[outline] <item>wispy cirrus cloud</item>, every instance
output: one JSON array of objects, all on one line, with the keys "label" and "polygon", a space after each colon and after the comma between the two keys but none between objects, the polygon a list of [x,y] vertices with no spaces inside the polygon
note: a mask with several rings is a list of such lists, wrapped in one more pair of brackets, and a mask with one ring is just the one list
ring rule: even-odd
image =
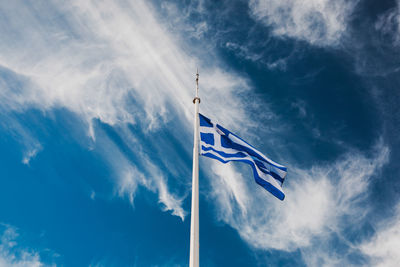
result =
[{"label": "wispy cirrus cloud", "polygon": [[[119,182],[119,194],[122,196],[126,195],[133,206],[134,200],[134,196],[138,185],[143,186],[149,190],[158,193],[159,201],[162,205],[162,209],[165,211],[171,211],[172,215],[180,217],[183,221],[187,213],[182,207],[183,197],[179,197],[172,193],[168,188],[167,182],[165,177],[159,169],[159,168],[146,159],[147,167],[143,170],[139,171],[135,166],[131,165],[127,165],[128,169],[124,171],[121,175]],[[151,175],[143,174],[145,172]]]},{"label": "wispy cirrus cloud", "polygon": [[15,267],[33,267],[50,266],[41,261],[40,256],[38,252],[30,249],[25,248],[21,248],[18,243],[18,237],[19,235],[17,229],[14,227],[7,225],[0,224],[1,231],[0,234],[0,266]]},{"label": "wispy cirrus cloud", "polygon": [[[88,121],[95,118],[112,125],[119,122],[134,122],[139,119],[147,122],[150,127],[155,127],[160,120],[165,119],[167,108],[183,112],[187,119],[191,119],[190,110],[194,84],[193,79],[196,65],[200,65],[202,80],[202,90],[206,94],[217,86],[222,92],[217,101],[233,101],[229,92],[234,86],[246,87],[242,79],[213,66],[201,68],[204,63],[189,56],[158,22],[155,14],[145,2],[137,1],[133,4],[123,1],[93,5],[89,2],[77,2],[62,5],[55,3],[51,4],[52,9],[64,14],[75,14],[66,21],[39,20],[27,6],[16,8],[17,4],[1,8],[7,12],[6,20],[15,34],[3,31],[5,37],[0,44],[3,49],[0,59],[0,64],[19,77],[25,84],[17,89],[3,88],[2,92],[4,96],[9,93],[8,109],[28,108],[34,106],[44,109],[60,106],[65,107],[85,117]],[[22,41],[16,38],[22,35],[29,40],[29,45],[14,46]],[[137,106],[128,101],[130,97],[142,105],[144,112],[140,112]],[[53,11],[45,9],[40,11],[52,18]],[[51,23],[56,24],[47,30]]]},{"label": "wispy cirrus cloud", "polygon": [[394,45],[400,45],[400,1],[397,1],[395,7],[391,9],[388,10],[378,17],[377,21],[375,23],[375,29],[381,33],[381,34],[386,35],[392,40]]},{"label": "wispy cirrus cloud", "polygon": [[[304,257],[305,262],[312,266],[324,263],[345,262],[344,257],[336,259],[331,244],[333,236],[342,234],[347,225],[360,223],[369,211],[364,204],[369,195],[368,190],[371,180],[389,160],[389,148],[380,140],[372,152],[372,156],[367,156],[359,152],[350,152],[331,164],[321,165],[315,165],[309,169],[303,169],[291,167],[285,190],[287,198],[282,202],[276,200],[252,182],[251,177],[243,177],[233,165],[216,164],[213,170],[214,175],[220,176],[216,179],[211,179],[213,190],[213,196],[217,203],[217,215],[219,219],[230,225],[238,231],[239,235],[253,247],[264,250],[275,249],[287,251],[293,251],[300,249]],[[326,260],[315,255],[311,257],[316,247],[321,250],[319,255],[326,255]],[[350,242],[348,239],[342,242]]]},{"label": "wispy cirrus cloud", "polygon": [[281,1],[277,0],[252,0],[250,3],[251,14],[258,20],[262,22],[271,28],[273,34],[280,37],[289,37],[305,41],[318,46],[339,46],[342,36],[346,33],[347,23],[358,1],[351,1],[341,0],[337,1],[319,0],[306,1],[292,0]]},{"label": "wispy cirrus cloud", "polygon": [[[99,3],[76,1],[65,3],[50,1],[43,5],[38,2],[28,4],[23,1],[0,5],[0,11],[4,18],[0,31],[3,37],[0,42],[0,63],[1,67],[0,84],[1,107],[6,113],[17,112],[23,113],[31,109],[38,109],[46,112],[59,108],[65,108],[80,117],[82,121],[81,127],[87,127],[87,135],[100,146],[113,141],[102,139],[106,143],[102,144],[97,139],[95,120],[113,126],[120,125],[116,129],[121,137],[126,134],[123,125],[130,124],[138,124],[143,132],[156,132],[172,119],[181,121],[178,125],[183,130],[172,133],[177,139],[187,138],[191,129],[192,111],[191,99],[193,94],[195,69],[199,66],[201,73],[201,91],[204,96],[209,96],[208,104],[203,105],[203,110],[220,114],[221,119],[231,122],[245,118],[245,111],[241,101],[233,96],[249,89],[247,82],[244,78],[225,71],[215,60],[212,64],[205,59],[200,60],[183,44],[176,41],[174,37],[163,27],[151,5],[144,1],[122,1],[106,1]],[[178,192],[181,198],[169,193],[167,178],[147,168],[138,172],[137,164],[147,166],[155,163],[133,162],[116,145],[114,151],[125,164],[114,169],[116,177],[123,177],[124,183],[116,182],[119,192],[127,192],[132,203],[137,185],[150,188],[158,193],[160,201],[166,208],[182,218],[185,213],[180,206],[186,192]],[[34,150],[28,150],[24,162],[29,162],[30,154],[34,156]],[[103,156],[110,159],[110,165],[117,166],[109,155],[105,150]],[[170,144],[159,144],[158,149],[167,149]],[[225,106],[236,115],[234,117],[227,115]],[[136,150],[144,149],[142,142],[137,142]],[[127,138],[122,138],[128,146],[133,142]],[[159,177],[150,179],[151,174]]]},{"label": "wispy cirrus cloud", "polygon": [[374,266],[398,266],[400,263],[400,256],[398,252],[398,248],[400,247],[400,204],[394,208],[394,215],[393,217],[379,223],[377,227],[376,232],[371,239],[364,241],[360,246],[361,251],[365,254],[371,257],[371,261]]},{"label": "wispy cirrus cloud", "polygon": [[42,147],[39,143],[35,144],[33,148],[29,150],[27,150],[24,154],[24,156],[22,160],[22,163],[26,165],[29,165],[30,161],[34,158],[35,158],[38,153],[42,150]]}]

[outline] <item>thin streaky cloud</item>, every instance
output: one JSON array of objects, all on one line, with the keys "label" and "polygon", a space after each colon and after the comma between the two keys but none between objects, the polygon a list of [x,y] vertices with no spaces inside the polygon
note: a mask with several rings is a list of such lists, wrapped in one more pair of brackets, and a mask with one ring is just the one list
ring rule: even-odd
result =
[{"label": "thin streaky cloud", "polygon": [[[330,165],[322,166],[317,165],[308,170],[291,167],[289,175],[290,181],[286,181],[286,187],[283,187],[288,197],[282,202],[274,201],[267,196],[252,183],[250,175],[240,175],[233,165],[215,167],[210,175],[218,176],[218,179],[211,179],[213,188],[213,195],[217,204],[217,214],[218,218],[235,228],[243,239],[256,248],[261,249],[276,249],[288,251],[293,251],[300,248],[306,248],[313,245],[312,240],[316,237],[328,237],[332,233],[341,231],[345,218],[351,218],[350,224],[362,220],[368,212],[362,204],[368,196],[368,189],[371,178],[389,161],[389,149],[380,141],[374,149],[375,156],[370,158],[360,153],[350,153]],[[254,192],[251,197],[247,197],[250,190]],[[236,183],[223,182],[227,179]]]},{"label": "thin streaky cloud", "polygon": [[[87,127],[87,134],[95,143],[98,137],[92,121],[97,119],[109,125],[138,124],[146,131],[156,131],[173,117],[186,122],[184,128],[186,133],[191,129],[192,111],[191,101],[194,85],[194,73],[197,65],[201,69],[201,91],[204,96],[210,95],[209,104],[203,105],[203,109],[215,113],[226,114],[224,106],[229,107],[234,117],[223,115],[225,121],[231,122],[245,118],[244,109],[240,101],[233,96],[236,92],[248,89],[245,79],[221,69],[214,64],[209,66],[205,62],[188,55],[158,21],[155,13],[146,1],[137,1],[133,4],[124,1],[95,3],[76,1],[66,3],[49,2],[53,11],[34,4],[35,9],[26,4],[20,9],[17,2],[1,6],[6,13],[5,18],[11,31],[2,30],[0,65],[23,85],[17,92],[9,86],[1,86],[0,95],[6,97],[7,101],[1,101],[2,108],[7,112],[23,112],[32,108],[47,111],[59,108],[65,108],[82,118],[83,123],[81,127]],[[183,216],[183,209],[176,207],[182,202],[165,193],[167,182],[161,181],[155,184],[167,209],[181,210],[174,213]],[[137,182],[130,182],[118,190],[122,192],[129,186],[129,200],[133,201]],[[65,14],[63,23],[50,20],[54,11]],[[128,175],[122,173],[122,177],[132,177],[132,171],[128,171]],[[143,174],[136,173],[138,182],[142,180]],[[129,167],[131,162],[124,160]]]},{"label": "thin streaky cloud", "polygon": [[292,0],[281,1],[277,0],[252,0],[249,2],[251,13],[255,18],[271,28],[272,33],[276,36],[281,37],[287,37],[305,41],[313,45],[320,46],[337,46],[341,44],[341,39],[346,33],[348,26],[347,24],[358,2],[354,1],[341,0],[337,1],[319,0],[306,1]]},{"label": "thin streaky cloud", "polygon": [[9,225],[0,224],[0,228],[4,230],[0,234],[0,266],[15,267],[34,267],[51,266],[45,264],[41,261],[40,256],[38,252],[31,249],[25,248],[21,248],[18,243],[18,238],[19,234],[16,228]]},{"label": "thin streaky cloud", "polygon": [[384,221],[380,222],[376,228],[376,232],[369,240],[365,240],[360,246],[362,252],[367,255],[371,258],[371,263],[375,266],[398,266],[400,263],[400,256],[398,252],[398,248],[400,247],[400,205],[394,208],[394,216]]}]

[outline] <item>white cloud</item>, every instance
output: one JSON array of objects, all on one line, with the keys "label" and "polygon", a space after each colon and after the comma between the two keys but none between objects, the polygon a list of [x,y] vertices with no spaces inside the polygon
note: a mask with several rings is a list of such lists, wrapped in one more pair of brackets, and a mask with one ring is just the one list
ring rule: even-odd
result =
[{"label": "white cloud", "polygon": [[[16,142],[20,144],[23,152],[21,162],[26,165],[29,165],[31,160],[36,157],[39,152],[43,150],[43,147],[32,132],[30,128],[26,127],[26,123],[23,121],[19,121],[15,116],[7,114],[7,112],[0,112],[0,128],[2,129],[15,139]],[[2,99],[0,102],[0,111],[2,103],[7,104],[7,99]],[[0,95],[2,85],[1,76],[0,78]],[[0,97],[1,100],[1,94]]]},{"label": "white cloud", "polygon": [[[65,107],[85,117],[89,123],[94,117],[112,125],[121,122],[133,122],[137,119],[147,121],[150,127],[156,127],[160,120],[165,119],[166,113],[174,110],[190,119],[191,99],[193,94],[195,65],[200,66],[201,76],[201,88],[205,95],[216,87],[221,88],[216,101],[236,102],[231,96],[233,87],[246,87],[241,78],[236,77],[217,68],[209,67],[201,68],[204,62],[196,62],[192,57],[188,56],[158,22],[150,7],[143,1],[136,1],[132,5],[118,1],[107,1],[94,4],[90,2],[72,1],[72,3],[53,7],[66,14],[71,15],[68,21],[69,28],[56,23],[51,30],[45,29],[51,21],[41,21],[26,8],[16,9],[9,8],[9,13],[6,17],[8,25],[16,34],[12,35],[8,32],[1,32],[4,37],[1,42],[0,65],[21,76],[25,83],[17,92],[6,86],[2,87],[2,94],[10,101],[2,101],[2,105],[18,110],[34,106],[43,109],[55,107]],[[23,47],[15,46],[15,36],[24,35],[30,40]],[[129,102],[130,97],[143,106],[140,110]],[[207,85],[202,81],[210,81]],[[40,10],[45,13],[50,11]]]},{"label": "white cloud", "polygon": [[157,192],[159,197],[159,203],[161,203],[163,211],[171,211],[171,214],[180,217],[182,221],[185,219],[186,213],[182,207],[183,197],[178,197],[169,191],[165,178],[158,169],[158,168],[149,162],[150,168],[145,170],[153,173],[149,176],[147,176],[140,171],[133,165],[128,165],[125,167],[129,168],[123,172],[118,183],[119,183],[118,194],[121,196],[127,196],[131,204],[134,205],[134,199],[137,188],[139,185],[143,186],[149,190],[153,192]]},{"label": "white cloud", "polygon": [[[97,142],[97,133],[92,121],[97,119],[112,126],[120,125],[114,129],[118,131],[127,123],[139,124],[148,131],[156,131],[171,119],[181,121],[184,128],[176,134],[178,138],[191,129],[194,85],[194,74],[197,66],[200,70],[200,92],[202,99],[202,112],[218,114],[227,124],[245,119],[243,101],[233,96],[248,89],[247,81],[241,77],[227,72],[220,68],[217,60],[205,58],[197,59],[198,54],[181,43],[177,43],[173,36],[165,30],[158,20],[155,12],[146,1],[129,2],[121,0],[96,2],[84,1],[70,1],[62,4],[57,1],[49,1],[45,6],[32,2],[33,7],[16,1],[1,5],[4,27],[0,27],[0,66],[4,75],[0,77],[0,108],[6,112],[25,112],[33,107],[48,112],[55,108],[64,108],[80,116],[88,129],[87,135]],[[168,193],[166,177],[150,178],[136,167],[129,168],[132,164],[117,148],[113,149],[125,163],[122,168],[115,167],[115,171],[123,182],[118,182],[120,192],[127,192],[132,203],[137,186],[142,185],[158,192],[160,200],[166,208],[181,217],[185,214],[180,206],[180,198]],[[112,166],[119,166],[105,149],[102,155],[110,160]],[[36,153],[30,149],[23,162],[28,162]],[[197,30],[200,34],[207,29],[207,25],[200,25]],[[134,148],[140,150],[142,143]],[[128,145],[132,142],[124,138]],[[126,132],[117,132],[122,136]]]},{"label": "white cloud", "polygon": [[362,244],[360,246],[361,251],[367,255],[371,257],[371,263],[375,266],[383,266],[394,267],[400,265],[400,256],[399,252],[400,244],[400,206],[399,204],[395,210],[395,216],[387,221],[382,222],[378,227],[376,233],[371,239],[366,241]]},{"label": "white cloud", "polygon": [[251,14],[257,19],[270,26],[274,35],[284,37],[288,37],[306,41],[314,45],[321,46],[335,46],[340,44],[340,40],[345,33],[347,28],[347,23],[358,1],[352,1],[340,0],[336,1],[322,0],[312,0],[308,1],[294,0],[252,0],[250,3]]},{"label": "white cloud", "polygon": [[296,100],[295,102],[291,103],[291,107],[298,110],[298,116],[301,118],[305,118],[307,115],[306,107],[306,103],[302,100]]},{"label": "white cloud", "polygon": [[18,246],[17,239],[18,235],[17,230],[13,227],[5,225],[0,225],[6,229],[1,233],[0,240],[0,266],[9,267],[37,267],[44,266],[46,265],[42,262],[38,253],[32,250],[20,248]]},{"label": "white cloud", "polygon": [[175,197],[174,195],[170,193],[164,180],[160,178],[157,185],[157,189],[159,193],[159,202],[163,204],[164,206],[164,210],[167,211],[172,211],[172,214],[181,218],[183,222],[186,215],[186,213],[183,209],[182,207],[182,203],[183,199]]},{"label": "white cloud", "polygon": [[375,24],[375,29],[379,31],[380,33],[390,35],[393,41],[393,44],[398,45],[400,45],[400,0],[397,0],[396,5],[396,7],[389,10],[379,16]]},{"label": "white cloud", "polygon": [[[129,158],[125,156],[115,143],[110,140],[109,137],[99,130],[98,135],[97,142],[99,146],[98,148],[104,156],[115,174],[116,194],[121,197],[128,199],[132,206],[134,206],[135,195],[139,186],[141,186],[152,192],[157,193],[163,211],[171,211],[171,214],[180,217],[183,221],[186,215],[186,211],[182,207],[184,196],[180,197],[175,193],[171,192],[168,187],[167,178],[156,164],[155,165],[142,150],[137,148],[139,144],[132,138],[131,143],[127,146],[133,151],[134,151],[138,159],[137,162],[132,162]],[[127,134],[126,129],[120,131],[125,133],[125,138],[130,139],[131,135]]]},{"label": "white cloud", "polygon": [[226,48],[236,53],[236,55],[247,60],[252,61],[258,64],[262,64],[271,70],[276,70],[285,71],[287,67],[287,62],[290,56],[284,58],[280,58],[275,60],[265,60],[263,54],[257,53],[250,51],[252,50],[248,43],[245,45],[240,45],[236,43],[231,42],[227,42],[225,45]]},{"label": "white cloud", "polygon": [[146,184],[146,180],[143,174],[144,173],[139,172],[135,167],[130,165],[126,163],[127,164],[122,164],[122,166],[126,165],[127,169],[123,170],[121,174],[120,175],[118,184],[119,188],[118,187],[118,192],[120,196],[127,195],[129,201],[133,206],[134,202],[134,199],[137,187],[140,185]]},{"label": "white cloud", "polygon": [[[263,189],[254,183],[248,169],[246,169],[246,178],[239,174],[233,165],[217,165],[213,169],[214,177],[211,181],[217,203],[218,218],[232,226],[249,245],[261,249],[275,249],[291,251],[301,248],[303,253],[307,253],[307,249],[314,245],[322,246],[328,239],[331,233],[340,233],[344,225],[357,223],[364,218],[368,210],[362,202],[368,195],[368,188],[370,180],[389,159],[389,149],[380,141],[373,151],[374,156],[370,158],[358,152],[352,152],[331,164],[315,166],[307,170],[291,167],[284,189],[286,194],[285,200],[281,203]],[[323,239],[320,243],[314,244],[314,238]]]},{"label": "white cloud", "polygon": [[35,147],[25,152],[22,161],[22,163],[26,165],[30,165],[29,164],[32,159],[36,157],[37,153],[41,151],[42,150],[42,146],[38,143],[33,146]]},{"label": "white cloud", "polygon": [[93,189],[90,194],[90,198],[91,200],[95,200],[96,196],[96,193]]},{"label": "white cloud", "polygon": [[222,214],[219,216],[224,217],[230,217],[234,216],[234,213],[239,211],[243,217],[247,214],[247,209],[250,200],[247,188],[244,183],[245,182],[241,174],[238,173],[232,165],[220,164],[216,164],[214,163],[211,169],[219,178],[213,182],[214,186],[213,197],[217,199],[219,205],[224,205],[224,203],[229,203],[233,202],[238,204],[238,209],[234,210],[236,208],[232,205],[226,205],[225,207],[226,209],[221,210]]}]

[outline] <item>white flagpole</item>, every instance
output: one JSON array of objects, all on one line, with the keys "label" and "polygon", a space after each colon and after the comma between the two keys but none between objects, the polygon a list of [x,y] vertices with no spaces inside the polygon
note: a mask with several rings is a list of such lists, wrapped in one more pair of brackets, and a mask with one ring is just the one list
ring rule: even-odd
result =
[{"label": "white flagpole", "polygon": [[195,104],[194,125],[194,136],[193,159],[192,182],[192,192],[191,215],[191,222],[190,245],[190,256],[189,267],[199,267],[199,180],[198,182],[199,176],[199,118],[199,107],[200,99],[198,95],[198,85],[199,75],[197,69],[196,80],[196,94],[193,103]]}]

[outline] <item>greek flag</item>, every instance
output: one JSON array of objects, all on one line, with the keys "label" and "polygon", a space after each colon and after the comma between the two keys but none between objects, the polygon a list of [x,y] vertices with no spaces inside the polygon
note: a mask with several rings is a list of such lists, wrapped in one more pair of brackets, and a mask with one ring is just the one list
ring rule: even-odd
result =
[{"label": "greek flag", "polygon": [[210,121],[211,120],[199,113],[200,127],[200,137],[201,155],[216,159],[224,163],[232,161],[236,161],[248,163],[253,168],[254,177],[256,182],[279,199],[283,200],[285,196],[282,187],[287,172],[287,168],[271,160],[242,139],[221,126]]}]

